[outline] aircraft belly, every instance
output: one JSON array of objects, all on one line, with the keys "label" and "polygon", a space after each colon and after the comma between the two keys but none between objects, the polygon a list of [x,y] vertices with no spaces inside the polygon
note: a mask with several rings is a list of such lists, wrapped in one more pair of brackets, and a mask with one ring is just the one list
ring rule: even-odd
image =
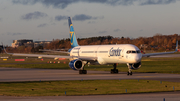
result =
[{"label": "aircraft belly", "polygon": [[121,60],[123,59],[119,59],[119,57],[106,57],[108,58],[103,58],[104,60],[107,64],[112,63],[123,63],[125,62]]}]

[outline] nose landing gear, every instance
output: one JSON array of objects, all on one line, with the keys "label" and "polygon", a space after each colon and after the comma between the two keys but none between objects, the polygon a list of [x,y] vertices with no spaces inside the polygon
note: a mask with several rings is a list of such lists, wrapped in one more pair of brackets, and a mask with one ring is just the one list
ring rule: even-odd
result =
[{"label": "nose landing gear", "polygon": [[130,68],[129,71],[128,70],[127,75],[132,75],[132,72]]}]

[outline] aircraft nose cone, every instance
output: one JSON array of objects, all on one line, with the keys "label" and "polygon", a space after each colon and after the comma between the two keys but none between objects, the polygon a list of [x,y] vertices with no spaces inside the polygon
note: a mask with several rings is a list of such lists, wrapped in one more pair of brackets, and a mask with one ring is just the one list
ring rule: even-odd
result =
[{"label": "aircraft nose cone", "polygon": [[135,59],[136,62],[140,62],[141,61],[141,57],[140,56],[136,56]]}]

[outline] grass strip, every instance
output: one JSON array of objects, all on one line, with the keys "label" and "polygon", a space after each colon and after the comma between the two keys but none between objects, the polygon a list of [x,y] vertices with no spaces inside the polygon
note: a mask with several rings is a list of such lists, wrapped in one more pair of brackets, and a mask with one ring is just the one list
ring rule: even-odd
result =
[{"label": "grass strip", "polygon": [[[141,68],[137,70],[133,70],[133,72],[153,73],[165,73],[176,74],[180,74],[180,66],[179,62],[180,58],[178,57],[176,58],[145,58],[142,60],[142,64]],[[47,61],[55,61],[55,60],[45,59],[45,61],[43,61],[32,59],[28,59],[28,60],[23,62],[5,61],[0,61],[0,67],[7,67],[24,68],[40,68],[45,69],[67,69],[71,70],[68,65],[69,61],[67,60],[59,61],[62,63],[58,64],[56,60],[56,63],[55,64],[53,63],[47,63]],[[112,65],[93,65],[87,66],[86,64],[85,68],[86,70],[101,71],[111,71],[109,70],[114,68],[113,67]],[[128,70],[127,65],[125,64],[118,64],[117,69],[121,72],[127,72]],[[63,63],[65,62],[66,64]]]},{"label": "grass strip", "polygon": [[113,94],[135,93],[142,93],[159,92],[176,91],[180,90],[180,83],[176,82],[154,81],[156,80],[81,80],[78,81],[61,81],[37,82],[30,82],[4,83],[0,83],[0,95],[11,96],[58,96],[81,95],[86,95]]}]

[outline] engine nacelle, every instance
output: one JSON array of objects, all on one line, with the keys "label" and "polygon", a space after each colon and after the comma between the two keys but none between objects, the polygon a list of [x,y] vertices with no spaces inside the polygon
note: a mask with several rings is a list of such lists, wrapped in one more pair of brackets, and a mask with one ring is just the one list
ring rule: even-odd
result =
[{"label": "engine nacelle", "polygon": [[84,66],[84,65],[82,61],[83,60],[77,59],[73,60],[69,62],[69,67],[74,70],[82,70]]},{"label": "engine nacelle", "polygon": [[135,70],[140,68],[141,66],[141,62],[137,63],[135,63],[133,64],[127,63],[128,68],[131,69]]}]

